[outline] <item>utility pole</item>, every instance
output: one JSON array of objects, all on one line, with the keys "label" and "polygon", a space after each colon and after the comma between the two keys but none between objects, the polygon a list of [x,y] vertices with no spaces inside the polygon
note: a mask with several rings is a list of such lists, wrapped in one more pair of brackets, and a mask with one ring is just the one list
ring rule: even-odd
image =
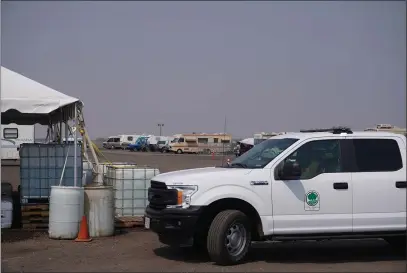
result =
[{"label": "utility pole", "polygon": [[163,135],[162,134],[162,127],[164,127],[164,124],[162,123],[158,123],[157,125],[159,128],[159,136]]}]

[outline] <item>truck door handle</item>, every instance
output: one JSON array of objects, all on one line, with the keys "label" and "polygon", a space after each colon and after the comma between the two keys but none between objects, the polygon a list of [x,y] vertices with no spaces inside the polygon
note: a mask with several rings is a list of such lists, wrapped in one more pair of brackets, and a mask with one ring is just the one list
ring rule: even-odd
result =
[{"label": "truck door handle", "polygon": [[396,188],[407,188],[407,181],[397,181],[395,184]]},{"label": "truck door handle", "polygon": [[348,183],[346,182],[338,182],[333,184],[333,188],[338,190],[341,189],[348,189]]}]

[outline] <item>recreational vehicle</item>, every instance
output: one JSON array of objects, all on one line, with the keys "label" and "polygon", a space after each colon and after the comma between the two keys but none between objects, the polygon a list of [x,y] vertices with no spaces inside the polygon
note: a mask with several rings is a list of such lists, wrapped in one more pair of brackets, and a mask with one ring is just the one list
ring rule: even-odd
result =
[{"label": "recreational vehicle", "polygon": [[372,128],[368,128],[364,130],[367,131],[375,131],[388,132],[400,134],[407,136],[407,132],[406,128],[400,128],[393,125],[387,124],[377,124],[376,127]]},{"label": "recreational vehicle", "polygon": [[212,134],[197,134],[194,133],[190,134],[183,134],[177,135],[174,139],[170,144],[169,151],[180,154],[185,153],[219,153],[224,152],[231,149],[230,145],[231,145],[232,136],[229,134],[218,133]]},{"label": "recreational vehicle", "polygon": [[106,140],[108,141],[103,142],[103,147],[107,149],[125,149],[127,148],[129,144],[134,144],[137,139],[140,136],[136,135],[119,135],[115,136],[111,136]]},{"label": "recreational vehicle", "polygon": [[2,123],[1,128],[2,133],[1,154],[1,160],[19,160],[19,149],[21,144],[26,143],[34,143],[35,138],[35,134],[34,125],[21,125],[11,124],[3,125]]}]

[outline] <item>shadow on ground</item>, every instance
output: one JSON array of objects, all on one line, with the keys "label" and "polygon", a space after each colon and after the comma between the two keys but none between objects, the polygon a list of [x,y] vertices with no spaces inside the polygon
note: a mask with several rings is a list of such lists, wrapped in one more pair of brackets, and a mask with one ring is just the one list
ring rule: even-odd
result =
[{"label": "shadow on ground", "polygon": [[[336,263],[386,261],[399,261],[406,260],[405,253],[392,249],[384,240],[334,240],[332,241],[324,241],[320,242],[310,241],[299,242],[255,243],[250,250],[248,257],[245,262],[250,262],[263,261],[271,263]],[[195,252],[188,249],[176,249],[168,247],[162,247],[154,250],[156,255],[166,259],[191,263],[200,263],[209,261],[209,255]]]},{"label": "shadow on ground", "polygon": [[48,232],[47,230],[40,230],[42,231],[35,230],[31,230],[11,229],[2,229],[1,238],[1,243],[9,243],[27,240],[36,238],[42,236],[46,235]]}]

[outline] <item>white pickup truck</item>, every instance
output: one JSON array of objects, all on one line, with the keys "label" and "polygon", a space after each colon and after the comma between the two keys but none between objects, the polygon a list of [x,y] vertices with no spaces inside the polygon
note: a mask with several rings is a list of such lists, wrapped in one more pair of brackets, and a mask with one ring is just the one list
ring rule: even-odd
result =
[{"label": "white pickup truck", "polygon": [[276,136],[257,145],[249,151],[231,162],[228,166],[195,169],[164,173],[153,178],[148,194],[149,204],[145,212],[145,227],[157,233],[160,241],[165,244],[173,246],[190,246],[207,251],[213,261],[219,264],[234,264],[244,260],[252,241],[314,240],[337,239],[382,238],[397,246],[405,246],[406,232],[406,136],[383,132],[353,132],[348,128],[334,128],[329,130],[310,130]]}]

